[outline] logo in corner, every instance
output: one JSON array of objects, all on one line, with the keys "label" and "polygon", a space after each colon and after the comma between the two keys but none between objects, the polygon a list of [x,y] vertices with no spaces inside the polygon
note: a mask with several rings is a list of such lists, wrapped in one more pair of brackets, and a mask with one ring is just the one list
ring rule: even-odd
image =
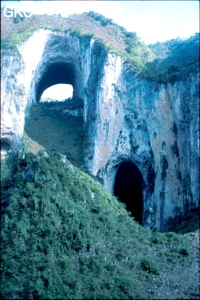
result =
[{"label": "logo in corner", "polygon": [[5,7],[3,11],[5,17],[10,18],[14,17],[14,18],[18,16],[22,18],[24,17],[28,18],[32,16],[32,12],[27,12],[12,8],[6,7]]}]

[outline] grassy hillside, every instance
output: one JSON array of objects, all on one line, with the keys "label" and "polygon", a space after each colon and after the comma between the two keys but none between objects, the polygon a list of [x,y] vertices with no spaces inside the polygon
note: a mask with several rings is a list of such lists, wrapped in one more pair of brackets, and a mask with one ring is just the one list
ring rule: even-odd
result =
[{"label": "grassy hillside", "polygon": [[[36,155],[23,153],[17,164],[14,174],[4,185],[2,192],[2,233],[1,237],[2,255],[2,267],[1,298],[6,299],[128,299],[155,299],[159,288],[163,283],[163,274],[170,273],[178,266],[183,271],[191,264],[190,250],[186,244],[184,238],[174,233],[160,234],[143,228],[130,217],[124,206],[107,192],[89,176],[72,165],[63,155],[52,153],[40,152]],[[191,287],[177,276],[176,285],[182,295]]]},{"label": "grassy hillside", "polygon": [[26,121],[23,145],[26,151],[36,153],[40,150],[45,150],[49,151],[54,150],[64,155],[75,165],[84,168],[83,149],[84,135],[83,120],[83,116],[80,115],[76,116],[69,114],[82,109],[83,109],[83,102],[79,99],[69,99],[63,102],[52,102],[36,103],[30,108],[29,116]]}]

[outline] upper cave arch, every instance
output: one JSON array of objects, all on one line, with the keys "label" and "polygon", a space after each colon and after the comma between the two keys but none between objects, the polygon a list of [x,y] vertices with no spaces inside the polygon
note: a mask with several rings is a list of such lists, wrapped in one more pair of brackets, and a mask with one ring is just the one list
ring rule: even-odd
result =
[{"label": "upper cave arch", "polygon": [[45,71],[44,71],[42,76],[40,79],[36,88],[36,101],[39,102],[42,94],[46,89],[54,85],[59,84],[68,84],[72,85],[75,90],[75,80],[76,82],[75,69],[73,63],[67,62],[56,62],[47,66]]}]

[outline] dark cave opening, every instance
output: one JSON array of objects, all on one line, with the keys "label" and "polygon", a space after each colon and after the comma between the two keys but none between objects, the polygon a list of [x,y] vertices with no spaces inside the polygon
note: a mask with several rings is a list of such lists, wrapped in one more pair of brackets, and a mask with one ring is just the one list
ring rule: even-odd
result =
[{"label": "dark cave opening", "polygon": [[125,161],[120,164],[117,171],[115,180],[114,189],[114,196],[117,196],[121,202],[125,203],[126,205],[127,210],[131,212],[131,214],[135,219],[138,223],[142,225],[143,211],[143,179],[142,175],[136,166],[136,165],[131,162]]},{"label": "dark cave opening", "polygon": [[1,150],[3,151],[7,151],[11,149],[12,145],[12,141],[10,140],[8,139],[10,138],[3,138],[0,140]]},{"label": "dark cave opening", "polygon": [[59,84],[69,84],[73,86],[74,88],[75,78],[75,74],[74,65],[71,63],[58,62],[60,63],[55,63],[49,66],[46,70],[46,71],[40,80],[37,88],[36,97],[36,101],[39,102],[42,94],[46,89],[54,85]]}]

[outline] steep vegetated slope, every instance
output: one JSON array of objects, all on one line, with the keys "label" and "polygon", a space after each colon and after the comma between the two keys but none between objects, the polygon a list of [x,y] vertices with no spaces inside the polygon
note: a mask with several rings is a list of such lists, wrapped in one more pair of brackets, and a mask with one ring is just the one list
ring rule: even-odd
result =
[{"label": "steep vegetated slope", "polygon": [[[131,218],[122,204],[108,193],[89,176],[72,165],[63,155],[41,151],[37,155],[22,153],[12,179],[7,180],[3,190],[2,213],[2,274],[1,297],[5,299],[108,299],[152,299],[159,298],[160,287],[165,284],[162,280],[164,274],[173,270],[178,265],[180,271],[186,269],[191,264],[190,251],[182,237],[174,233],[160,234],[143,228]],[[193,287],[197,285],[194,278],[187,282],[177,277],[177,281],[171,287],[178,286],[178,295],[187,298],[190,293],[194,292]]]},{"label": "steep vegetated slope", "polygon": [[85,38],[89,36],[97,39],[107,47],[109,51],[117,53],[123,60],[129,64],[130,68],[133,72],[137,73],[142,77],[162,83],[172,82],[186,78],[189,73],[193,72],[197,72],[198,68],[199,39],[199,35],[197,34],[187,40],[183,40],[179,39],[153,45],[147,46],[138,38],[136,32],[128,32],[124,27],[117,25],[112,20],[92,11],[79,15],[73,14],[67,18],[63,18],[59,15],[47,16],[49,15],[34,15],[30,18],[5,18],[2,14],[2,25],[5,29],[2,33],[2,44],[3,48],[11,48],[15,49],[16,45],[32,35],[34,31],[40,28],[49,29],[56,31],[68,31],[75,35]]},{"label": "steep vegetated slope", "polygon": [[194,34],[196,35],[190,37],[189,39],[183,40],[179,38],[167,41],[167,42],[153,44],[149,46],[156,56],[156,59],[152,62],[151,67],[157,69],[157,72],[155,72],[155,76],[160,76],[160,80],[164,82],[168,81],[173,82],[179,80],[186,79],[190,73],[194,73],[198,72],[199,68],[199,33]]},{"label": "steep vegetated slope", "polygon": [[27,153],[28,152],[36,153],[40,150],[46,149],[47,151],[54,150],[64,155],[74,164],[82,169],[84,166],[83,147],[84,139],[83,102],[79,99],[68,99],[64,102],[40,103],[35,103],[31,108],[25,126],[25,131],[23,141],[23,147]]}]

